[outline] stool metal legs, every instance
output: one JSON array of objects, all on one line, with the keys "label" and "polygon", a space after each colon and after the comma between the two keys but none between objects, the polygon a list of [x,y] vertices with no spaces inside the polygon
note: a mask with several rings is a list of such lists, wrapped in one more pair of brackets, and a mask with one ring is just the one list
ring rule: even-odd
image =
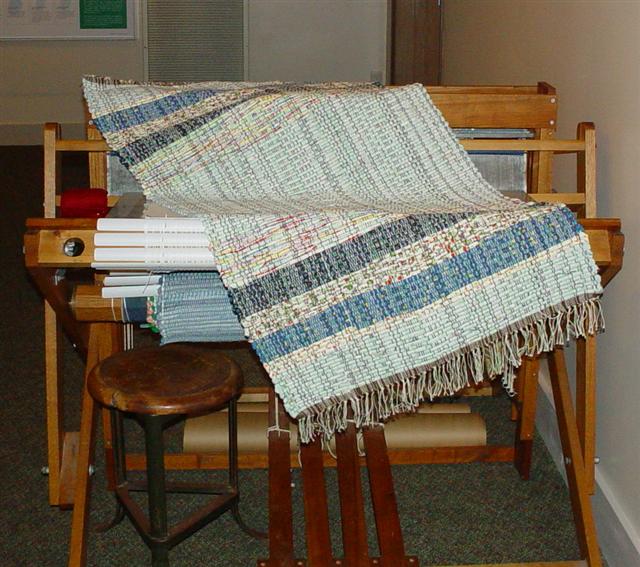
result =
[{"label": "stool metal legs", "polygon": [[166,419],[161,416],[146,415],[141,418],[145,436],[147,478],[148,492],[148,502],[150,529],[148,544],[152,553],[152,567],[168,567],[168,547],[166,543],[168,533],[167,510],[165,481],[163,430]]},{"label": "stool metal legs", "polygon": [[[238,499],[237,407],[235,399],[228,403],[229,433],[229,459],[228,482],[221,484],[178,482],[166,482],[165,475],[163,433],[166,428],[183,419],[183,415],[132,415],[144,430],[146,453],[147,481],[143,482],[128,479],[126,470],[123,413],[112,409],[111,416],[112,424],[117,507],[116,514],[109,526],[115,525],[126,513],[151,551],[153,567],[169,567],[168,553],[171,548],[229,509],[240,528],[254,537],[267,537],[262,533],[251,529],[244,523],[239,513]],[[173,528],[168,525],[166,494],[170,492],[209,494],[215,495],[208,503]],[[129,494],[133,491],[146,491],[148,495],[148,518]]]},{"label": "stool metal legs", "polygon": [[[112,437],[112,442],[114,461],[114,474],[116,487],[121,485],[126,482],[126,474],[123,415],[115,409],[110,409],[110,414]],[[109,521],[95,527],[96,532],[103,533],[114,527],[124,519],[125,515],[125,511],[120,499],[116,497],[116,508],[113,518]]]},{"label": "stool metal legs", "polygon": [[[237,401],[234,399],[228,403],[228,449],[229,461],[228,470],[231,489],[239,494],[238,483],[238,460],[237,437]],[[248,526],[241,517],[239,510],[239,498],[233,502],[231,509],[232,515],[236,523],[244,532],[253,537],[263,539],[268,537],[268,533],[258,531]]]}]

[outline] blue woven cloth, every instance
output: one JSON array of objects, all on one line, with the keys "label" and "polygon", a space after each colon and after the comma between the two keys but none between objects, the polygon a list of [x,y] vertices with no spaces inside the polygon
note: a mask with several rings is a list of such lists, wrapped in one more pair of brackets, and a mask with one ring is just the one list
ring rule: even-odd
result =
[{"label": "blue woven cloth", "polygon": [[217,272],[176,272],[163,275],[157,302],[157,326],[161,333],[163,344],[182,341],[229,342],[246,340],[240,323],[230,304],[227,292]]}]

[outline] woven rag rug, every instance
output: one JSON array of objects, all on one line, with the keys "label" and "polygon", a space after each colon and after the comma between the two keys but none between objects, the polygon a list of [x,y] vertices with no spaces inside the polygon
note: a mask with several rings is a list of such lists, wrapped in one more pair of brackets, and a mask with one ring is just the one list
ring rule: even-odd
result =
[{"label": "woven rag rug", "polygon": [[345,428],[348,418],[361,427],[413,409],[424,398],[448,395],[473,382],[499,376],[510,391],[522,356],[548,351],[571,338],[601,331],[603,324],[598,300],[602,290],[586,236],[565,206],[528,203],[506,198],[484,181],[421,85],[393,88],[348,84],[319,85],[211,83],[168,85],[141,84],[91,77],[84,80],[84,91],[94,123],[153,200],[181,214],[203,216],[219,270],[246,333],[269,374],[289,414],[297,419],[302,441]]}]

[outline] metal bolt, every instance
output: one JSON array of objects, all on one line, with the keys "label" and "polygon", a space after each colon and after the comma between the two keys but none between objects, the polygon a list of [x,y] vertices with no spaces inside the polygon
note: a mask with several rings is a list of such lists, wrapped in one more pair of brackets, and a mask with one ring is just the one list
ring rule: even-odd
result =
[{"label": "metal bolt", "polygon": [[43,466],[40,471],[42,475],[46,476],[49,475],[49,467],[47,466]]},{"label": "metal bolt", "polygon": [[96,470],[94,466],[95,465],[89,465],[88,471],[90,476],[93,476],[95,474]]},{"label": "metal bolt", "polygon": [[549,123],[550,125],[554,125],[555,124],[555,120],[550,120]]},{"label": "metal bolt", "polygon": [[62,249],[63,254],[69,257],[76,257],[80,256],[83,252],[85,248],[85,244],[81,239],[77,238],[71,238],[66,240],[63,244]]},{"label": "metal bolt", "polygon": [[600,457],[596,456],[594,459],[594,463],[596,464],[600,464]]},{"label": "metal bolt", "polygon": [[550,100],[551,103],[554,104],[556,103],[556,98],[554,97],[553,96]]},{"label": "metal bolt", "polygon": [[572,461],[571,462],[571,458],[567,457],[565,457],[565,465],[571,465]]}]

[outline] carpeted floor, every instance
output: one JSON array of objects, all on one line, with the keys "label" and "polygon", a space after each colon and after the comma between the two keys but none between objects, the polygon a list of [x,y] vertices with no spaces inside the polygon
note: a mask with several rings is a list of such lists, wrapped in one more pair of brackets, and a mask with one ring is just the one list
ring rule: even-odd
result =
[{"label": "carpeted floor", "polygon": [[[38,147],[0,147],[0,309],[6,323],[0,327],[0,373],[3,394],[0,483],[2,500],[0,507],[0,566],[65,566],[71,515],[47,504],[47,479],[39,471],[46,462],[45,418],[44,413],[42,304],[23,267],[22,238],[26,216],[41,216],[42,188],[42,149]],[[532,481],[522,482],[511,464],[475,464],[393,467],[407,551],[418,556],[422,565],[437,564],[571,560],[579,557],[566,487],[541,442],[535,444]],[[226,515],[174,549],[171,556],[172,566],[255,566],[255,559],[266,555],[266,543],[248,538]],[[89,566],[141,566],[149,564],[149,554],[127,520],[106,534],[90,534]],[[241,473],[242,511],[247,522],[256,527],[266,528],[266,471],[251,471]],[[504,398],[473,400],[474,407],[486,417],[491,442],[510,443],[514,433],[508,418],[508,400]],[[67,428],[77,427],[82,360],[67,343],[64,361]],[[94,524],[109,518],[113,507],[111,496],[104,489],[101,453],[99,446],[91,515]],[[79,156],[65,156],[63,186],[86,186],[86,168]],[[335,554],[340,556],[338,509],[335,472],[328,471]],[[297,551],[303,556],[303,531],[300,481],[296,473],[294,489]],[[256,380],[259,373],[247,351],[235,350],[231,354],[239,360],[250,380]],[[185,499],[172,501],[181,514],[190,503]],[[375,550],[375,533],[369,533],[371,549]]]}]

